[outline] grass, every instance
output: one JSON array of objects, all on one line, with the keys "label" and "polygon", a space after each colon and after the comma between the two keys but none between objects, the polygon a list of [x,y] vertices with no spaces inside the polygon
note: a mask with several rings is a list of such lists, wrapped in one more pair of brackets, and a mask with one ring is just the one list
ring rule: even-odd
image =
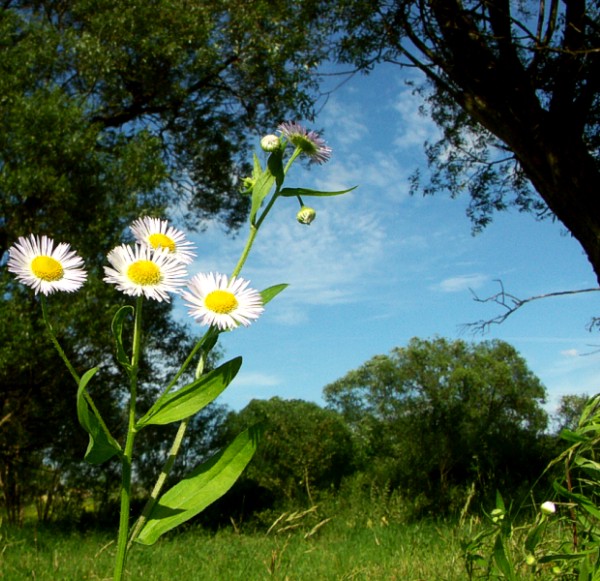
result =
[{"label": "grass", "polygon": [[[462,580],[466,578],[460,547],[460,536],[455,526],[448,523],[389,524],[385,521],[360,523],[336,518],[323,522],[321,527],[295,527],[298,523],[281,522],[279,527],[269,532],[240,533],[231,528],[214,533],[193,529],[167,536],[152,547],[135,545],[128,560],[126,579],[133,581],[161,581],[173,579],[208,579],[212,581],[248,581],[268,579],[285,581],[320,580],[370,580],[443,581]],[[97,532],[78,533],[55,529],[26,527],[20,530],[2,530],[3,536],[0,540],[0,578],[4,581],[23,580],[50,581],[111,580],[115,544],[111,536]]]}]

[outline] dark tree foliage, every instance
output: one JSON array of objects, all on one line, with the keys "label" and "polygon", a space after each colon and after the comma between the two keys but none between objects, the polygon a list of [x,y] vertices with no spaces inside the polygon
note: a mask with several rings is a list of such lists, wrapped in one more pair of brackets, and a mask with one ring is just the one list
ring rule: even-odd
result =
[{"label": "dark tree foliage", "polygon": [[547,423],[547,417],[541,405],[545,398],[545,389],[513,347],[501,340],[476,344],[442,339],[425,340],[413,338],[405,348],[396,348],[388,355],[378,355],[337,381],[325,387],[324,396],[330,407],[342,414],[362,444],[365,470],[380,479],[386,479],[423,508],[439,511],[462,508],[468,487],[474,485],[480,501],[498,489],[512,492],[533,482],[545,466],[539,438]]},{"label": "dark tree foliage", "polygon": [[290,504],[297,507],[299,503],[312,504],[321,492],[337,489],[343,477],[354,470],[354,452],[351,434],[342,417],[334,411],[324,409],[314,403],[301,400],[285,400],[275,397],[268,400],[252,400],[241,412],[231,412],[223,425],[223,434],[225,442],[241,430],[260,422],[265,432],[257,452],[239,482],[234,486],[233,493],[223,499],[229,506],[237,501],[248,512]]},{"label": "dark tree foliage", "polygon": [[433,178],[422,189],[427,194],[447,190],[453,197],[466,190],[471,198],[469,212],[477,229],[487,225],[493,212],[513,206],[540,216],[550,215],[561,221],[581,245],[600,279],[600,198],[596,193],[600,182],[600,8],[595,0],[526,0],[514,3],[507,0],[430,0],[419,2],[412,0],[340,0],[338,10],[340,27],[339,58],[366,71],[380,61],[420,69],[429,81],[418,90],[426,97],[427,109],[444,134],[439,142],[425,144]]},{"label": "dark tree foliage", "polygon": [[[6,251],[20,235],[44,234],[72,245],[85,260],[90,279],[76,295],[49,297],[50,316],[60,341],[79,372],[98,365],[102,369],[90,386],[94,398],[118,435],[123,390],[110,348],[110,322],[117,306],[128,301],[101,281],[106,253],[120,241],[132,219],[144,214],[163,215],[167,211],[189,227],[201,229],[205,219],[218,218],[226,228],[236,229],[246,217],[249,201],[239,194],[239,177],[247,175],[248,145],[258,134],[271,130],[287,117],[309,117],[316,88],[315,68],[326,53],[322,2],[281,0],[136,1],[92,0],[6,0],[0,6],[0,266],[6,265]],[[30,476],[41,467],[67,473],[64,463],[81,456],[86,444],[76,422],[74,407],[75,385],[46,338],[37,299],[2,268],[0,272],[0,316],[3,330],[0,340],[0,492],[10,518],[16,521],[23,502],[48,491]],[[172,321],[170,305],[148,302],[145,308],[149,353],[142,379],[148,393],[179,364],[193,333]]]}]

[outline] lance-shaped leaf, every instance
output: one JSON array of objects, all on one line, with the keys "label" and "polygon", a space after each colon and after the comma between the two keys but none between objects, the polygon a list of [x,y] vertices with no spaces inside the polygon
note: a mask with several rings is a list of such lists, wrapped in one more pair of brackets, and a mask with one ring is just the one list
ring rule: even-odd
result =
[{"label": "lance-shaped leaf", "polygon": [[118,310],[114,316],[111,324],[111,328],[116,344],[116,356],[119,363],[124,366],[127,371],[131,371],[132,367],[123,345],[122,336],[125,319],[128,315],[134,313],[134,308],[130,305],[125,305]]},{"label": "lance-shaped leaf", "polygon": [[193,415],[210,403],[230,384],[240,369],[242,362],[242,357],[236,357],[201,377],[195,381],[168,395],[158,402],[137,422],[136,430],[146,425],[162,425],[182,420]]},{"label": "lance-shaped leaf", "polygon": [[351,191],[352,191],[359,186],[355,186],[346,190],[336,191],[321,191],[304,188],[283,188],[279,193],[280,196],[287,197],[294,197],[299,196],[303,197],[312,196],[322,197],[342,195]]},{"label": "lance-shaped leaf", "polygon": [[505,578],[511,580],[516,580],[512,565],[507,557],[502,539],[500,534],[498,534],[495,541],[493,551],[494,560],[498,568]]},{"label": "lance-shaped leaf", "polygon": [[255,181],[252,192],[252,198],[250,214],[250,224],[256,224],[256,215],[264,200],[268,195],[275,183],[279,186],[283,181],[283,163],[282,165],[283,152],[278,150],[270,154],[267,162],[267,166],[263,172],[256,154],[254,156],[254,170],[253,177]]},{"label": "lance-shaped leaf", "polygon": [[265,305],[286,288],[289,284],[278,284],[267,288],[260,292],[262,300],[264,306]]},{"label": "lance-shaped leaf", "polygon": [[120,454],[121,448],[117,441],[111,436],[98,412],[95,408],[91,410],[86,398],[86,388],[88,383],[98,370],[98,368],[93,368],[86,372],[80,380],[77,395],[77,413],[80,424],[89,435],[89,443],[84,458],[89,464],[100,464],[111,458],[116,454]]},{"label": "lance-shaped leaf", "polygon": [[163,534],[195,516],[228,491],[241,474],[251,459],[257,447],[261,428],[254,426],[241,434],[225,449],[198,467],[189,475],[165,493],[153,508],[136,541],[142,544],[151,545]]}]

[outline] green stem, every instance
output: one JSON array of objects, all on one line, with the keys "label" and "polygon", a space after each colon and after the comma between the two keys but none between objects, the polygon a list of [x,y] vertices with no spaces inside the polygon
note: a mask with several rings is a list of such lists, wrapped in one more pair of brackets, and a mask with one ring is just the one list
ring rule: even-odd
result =
[{"label": "green stem", "polygon": [[128,550],[141,531],[158,499],[167,478],[172,468],[180,449],[188,425],[191,418],[187,418],[180,423],[177,433],[172,444],[168,457],[154,486],[150,496],[144,507],[143,511],[132,529],[128,543]]},{"label": "green stem", "polygon": [[[43,319],[50,339],[56,350],[74,379],[77,385],[79,386],[80,378],[61,346],[57,338],[48,316],[46,299],[45,295],[41,295],[41,306]],[[100,423],[102,428],[106,434],[110,433],[101,415],[95,405],[90,395],[84,389],[84,397],[87,403]]]},{"label": "green stem", "polygon": [[[244,248],[236,266],[233,271],[232,277],[238,276],[248,256],[257,234],[260,227],[279,196],[279,193],[281,184],[279,184],[270,199],[260,217],[256,220],[255,224],[250,224],[250,232]],[[303,151],[297,146],[293,153],[288,160],[283,171],[284,176],[286,175],[295,160]]]},{"label": "green stem", "polygon": [[143,299],[140,295],[137,300],[135,314],[131,368],[130,402],[129,406],[128,429],[125,447],[122,459],[122,473],[121,494],[120,515],[114,578],[114,581],[122,581],[124,571],[128,546],[129,519],[131,496],[131,483],[133,447],[135,436],[135,420],[138,372],[141,350],[141,339],[142,303]]},{"label": "green stem", "polygon": [[48,332],[50,339],[67,368],[78,386],[80,382],[80,378],[65,353],[58,341],[48,317],[47,310],[47,304],[45,295],[42,294],[41,297],[42,316]]},{"label": "green stem", "polygon": [[[131,546],[141,531],[158,499],[167,478],[171,471],[182,444],[184,436],[191,418],[186,418],[180,424],[177,432],[172,444],[168,457],[154,486],[150,496],[144,507],[142,513],[136,522],[129,537],[128,548]],[[207,353],[201,353],[197,366],[195,374],[195,379],[199,379],[203,372]],[[212,326],[209,331],[214,329]]]},{"label": "green stem", "polygon": [[287,175],[287,173],[295,160],[302,152],[301,148],[298,147],[297,146],[292,155],[287,162],[285,167],[284,170],[284,175]]},{"label": "green stem", "polygon": [[259,220],[258,220],[256,225],[250,224],[250,230],[249,235],[244,248],[240,257],[232,273],[231,277],[237,277],[245,263],[255,239],[259,228],[263,218],[265,214],[272,205],[272,200],[269,205]]}]

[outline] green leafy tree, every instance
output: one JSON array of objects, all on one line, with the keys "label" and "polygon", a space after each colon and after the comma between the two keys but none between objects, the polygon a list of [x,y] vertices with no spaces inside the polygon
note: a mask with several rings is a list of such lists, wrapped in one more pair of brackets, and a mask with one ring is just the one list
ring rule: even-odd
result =
[{"label": "green leafy tree", "polygon": [[547,415],[541,406],[545,397],[545,389],[513,347],[501,340],[475,344],[438,338],[431,340],[413,338],[406,347],[393,349],[389,355],[378,355],[324,389],[324,396],[330,407],[342,414],[363,444],[367,471],[390,482],[427,506],[437,510],[456,509],[465,498],[463,492],[474,483],[481,498],[499,488],[514,490],[537,476],[543,467],[538,440],[547,423]]},{"label": "green leafy tree", "polygon": [[241,412],[232,412],[224,423],[225,440],[241,429],[259,422],[263,425],[264,433],[261,444],[233,494],[244,493],[250,504],[254,495],[265,503],[261,508],[291,503],[306,502],[312,503],[319,492],[337,489],[343,477],[352,472],[354,461],[353,441],[349,430],[341,416],[336,412],[322,408],[314,403],[301,400],[286,400],[276,397],[267,400],[252,400]]},{"label": "green leafy tree", "polygon": [[[7,0],[0,9],[0,266],[6,265],[6,250],[21,236],[35,233],[70,243],[85,260],[90,279],[76,296],[51,298],[49,314],[62,345],[80,373],[92,364],[101,367],[94,388],[104,416],[119,420],[121,393],[112,356],[107,350],[111,319],[122,297],[100,281],[106,253],[121,240],[129,223],[141,214],[171,214],[189,227],[201,228],[205,220],[217,218],[230,230],[240,225],[249,211],[249,198],[239,194],[240,177],[250,174],[246,148],[257,132],[268,130],[288,116],[309,116],[316,88],[314,68],[325,55],[324,21],[312,2],[217,0],[197,3],[175,0],[157,2],[76,0],[71,2]],[[0,488],[9,518],[17,520],[23,503],[41,493],[30,475],[45,463],[60,468],[67,459],[80,458],[84,441],[75,420],[74,386],[44,334],[38,301],[0,269],[0,314],[4,327],[0,343]],[[190,333],[172,321],[168,304],[149,306],[145,336],[155,341],[141,378],[151,390],[157,375],[177,367]]]},{"label": "green leafy tree", "polygon": [[556,432],[559,433],[564,429],[575,431],[578,427],[579,421],[585,408],[590,402],[590,396],[583,394],[568,394],[561,397],[554,419],[556,427]]},{"label": "green leafy tree", "polygon": [[[381,61],[421,70],[428,81],[418,89],[431,116],[444,134],[440,141],[426,144],[432,179],[422,189],[427,194],[447,190],[453,197],[465,191],[472,197],[469,212],[477,229],[488,224],[494,211],[516,206],[519,210],[559,219],[579,242],[600,280],[600,200],[596,190],[600,179],[599,153],[600,137],[600,9],[594,0],[567,1],[449,0],[378,0],[367,3],[357,0],[341,0],[338,4],[339,40],[337,57],[366,71]],[[422,187],[417,175],[416,188]]]}]

